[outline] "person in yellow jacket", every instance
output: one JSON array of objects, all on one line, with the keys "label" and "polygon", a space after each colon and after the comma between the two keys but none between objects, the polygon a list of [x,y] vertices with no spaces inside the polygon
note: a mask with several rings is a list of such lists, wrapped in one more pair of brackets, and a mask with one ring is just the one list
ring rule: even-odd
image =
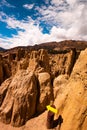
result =
[{"label": "person in yellow jacket", "polygon": [[58,124],[60,128],[62,122],[63,122],[62,116],[60,114],[58,118],[59,119],[54,120],[54,117],[56,113],[57,115],[58,111],[55,106],[53,102],[54,101],[50,101],[50,105],[47,106],[48,111],[47,116],[47,120],[46,125],[48,129],[50,129],[55,128]]},{"label": "person in yellow jacket", "polygon": [[[46,124],[48,129],[49,129],[53,128],[53,124],[54,118],[55,113],[50,110],[49,109],[47,116],[47,124]],[[55,108],[56,108],[54,104],[53,105],[53,101],[50,101],[50,107]]]}]

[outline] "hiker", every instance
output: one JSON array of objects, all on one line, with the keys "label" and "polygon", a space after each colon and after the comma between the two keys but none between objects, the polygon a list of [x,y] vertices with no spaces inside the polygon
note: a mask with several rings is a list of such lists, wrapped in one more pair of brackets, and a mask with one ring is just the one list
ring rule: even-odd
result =
[{"label": "hiker", "polygon": [[[54,112],[49,110],[47,116],[47,123],[46,124],[48,129],[51,129],[57,127],[57,124],[59,129],[60,129],[61,125],[62,122],[63,124],[63,119],[61,115],[59,115],[59,116],[55,121],[54,118],[55,113]],[[53,101],[50,102],[50,107],[55,108],[56,110],[55,104],[54,106]]]},{"label": "hiker", "polygon": [[[46,124],[48,129],[49,129],[53,128],[54,118],[54,113],[52,111],[48,111],[47,118],[47,124]],[[54,108],[56,108],[54,104],[53,105],[53,101],[50,101],[50,106]]]}]

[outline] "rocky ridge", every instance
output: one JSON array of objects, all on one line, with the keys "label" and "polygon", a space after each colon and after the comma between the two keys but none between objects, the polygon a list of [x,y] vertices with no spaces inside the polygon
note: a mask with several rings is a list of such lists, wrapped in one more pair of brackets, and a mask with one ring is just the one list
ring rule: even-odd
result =
[{"label": "rocky ridge", "polygon": [[[50,100],[53,98],[52,94],[51,77],[49,73],[48,72],[48,66],[47,66],[49,63],[47,57],[48,59],[48,56],[47,51],[46,51],[42,49],[38,52],[33,51],[30,56],[29,62],[27,66],[26,67],[26,62],[27,62],[26,58],[23,60],[18,62],[17,69],[14,75],[10,76],[12,77],[8,79],[3,82],[0,88],[0,98],[1,96],[0,105],[0,116],[2,122],[9,124],[7,123],[11,123],[14,126],[20,126],[24,124],[28,120],[37,113],[40,113],[44,111],[47,104],[49,104]],[[38,58],[38,54],[40,55]],[[10,102],[9,100],[10,98]],[[23,114],[22,112],[23,110]]]}]

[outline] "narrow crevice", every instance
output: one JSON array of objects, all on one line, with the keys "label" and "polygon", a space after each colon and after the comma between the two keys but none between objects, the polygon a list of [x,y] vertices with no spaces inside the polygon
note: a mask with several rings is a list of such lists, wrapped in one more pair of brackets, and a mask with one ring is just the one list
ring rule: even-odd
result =
[{"label": "narrow crevice", "polygon": [[39,114],[37,111],[37,106],[39,102],[40,94],[40,86],[38,78],[36,79],[37,81],[37,95],[36,104],[35,108],[36,108],[34,117],[38,116]]},{"label": "narrow crevice", "polygon": [[3,95],[0,94],[0,106],[1,106],[5,98],[8,88],[7,87],[3,93]]},{"label": "narrow crevice", "polygon": [[80,51],[76,51],[75,47],[74,49],[73,47],[72,52],[73,54],[72,55],[71,62],[68,70],[70,71],[68,71],[69,77],[71,75],[72,71],[77,60],[80,54]]}]

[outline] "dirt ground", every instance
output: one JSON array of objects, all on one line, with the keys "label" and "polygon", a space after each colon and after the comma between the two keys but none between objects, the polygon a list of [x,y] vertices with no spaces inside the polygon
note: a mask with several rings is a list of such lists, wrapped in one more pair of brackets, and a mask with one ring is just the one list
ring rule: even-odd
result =
[{"label": "dirt ground", "polygon": [[[9,124],[7,125],[1,122],[0,123],[0,130],[48,130],[46,127],[47,111],[46,111],[37,117],[33,118],[28,121],[27,122],[24,126],[20,127],[14,127]],[[52,129],[53,130],[59,130],[57,126],[56,128]]]},{"label": "dirt ground", "polygon": [[45,112],[39,116],[29,120],[24,126],[20,127],[14,127],[9,124],[5,124],[1,122],[0,123],[0,130],[47,130],[46,125],[46,121],[47,111]]}]

